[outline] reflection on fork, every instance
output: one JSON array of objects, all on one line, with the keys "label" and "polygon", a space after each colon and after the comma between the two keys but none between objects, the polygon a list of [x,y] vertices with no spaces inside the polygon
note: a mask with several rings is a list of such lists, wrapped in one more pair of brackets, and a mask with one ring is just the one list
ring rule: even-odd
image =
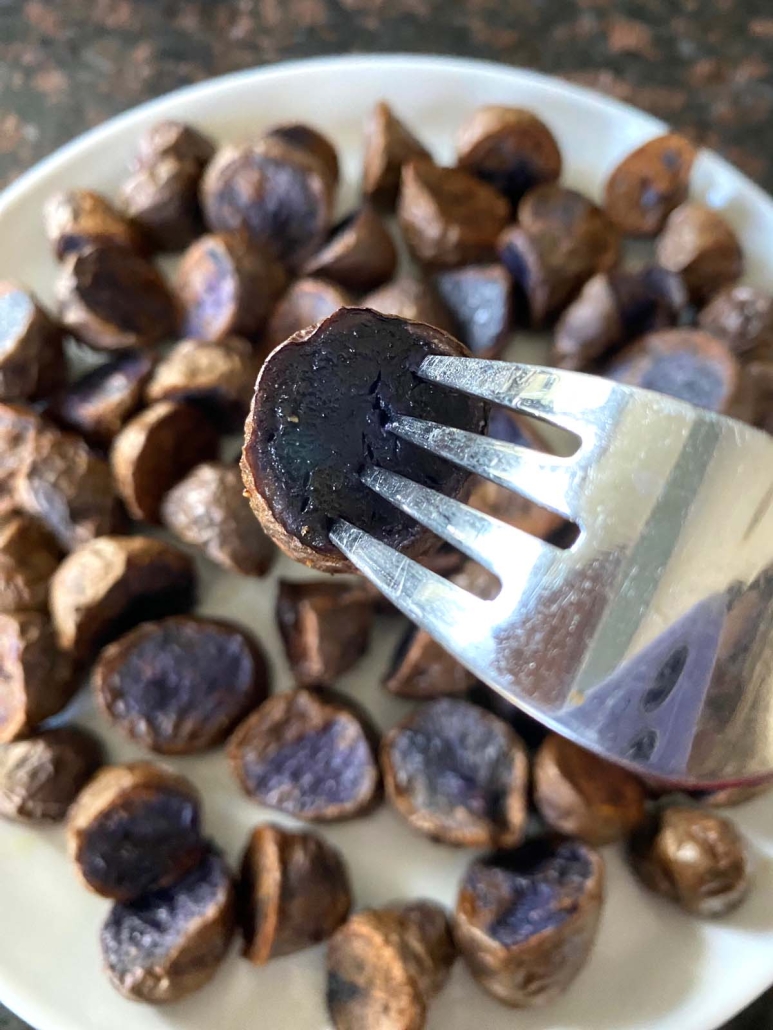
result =
[{"label": "reflection on fork", "polygon": [[580,442],[572,456],[560,457],[416,419],[397,417],[388,429],[575,522],[580,532],[575,544],[565,551],[397,474],[373,468],[362,474],[368,486],[494,574],[502,586],[496,597],[484,600],[443,579],[343,521],[334,525],[330,538],[385,595],[479,677],[535,717],[584,746],[647,775],[694,785],[730,783],[769,774],[773,767],[773,440],[755,429],[673,399],[582,374],[508,363],[432,356],[421,365],[422,377],[569,430]]}]

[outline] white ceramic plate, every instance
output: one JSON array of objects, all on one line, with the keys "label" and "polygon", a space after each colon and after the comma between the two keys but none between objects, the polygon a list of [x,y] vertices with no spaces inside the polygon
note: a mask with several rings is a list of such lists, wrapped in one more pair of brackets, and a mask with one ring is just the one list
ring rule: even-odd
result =
[{"label": "white ceramic plate", "polygon": [[[386,98],[442,159],[451,159],[454,134],[461,120],[480,103],[518,103],[538,111],[557,135],[565,158],[567,182],[597,194],[606,174],[627,151],[663,128],[654,118],[596,94],[530,73],[474,61],[399,56],[324,59],[241,73],[181,91],[131,111],[71,143],[23,177],[0,198],[0,276],[19,278],[50,302],[55,271],[40,228],[41,203],[56,189],[78,185],[111,192],[123,177],[139,133],[156,120],[170,117],[192,122],[222,141],[249,138],[281,120],[304,120],[322,127],[341,149],[347,196],[353,197],[359,175],[362,121],[377,99]],[[729,918],[713,923],[696,921],[644,892],[632,879],[614,848],[608,848],[608,895],[599,940],[590,962],[563,1000],[543,1011],[515,1013],[484,996],[458,962],[449,985],[431,1007],[427,1030],[511,1030],[711,1030],[739,1011],[773,981],[773,797],[763,798],[731,813],[752,841],[757,864],[757,883],[747,902]],[[186,1001],[160,1010],[122,1000],[101,975],[97,932],[109,906],[80,887],[64,855],[63,833],[1,824],[0,829],[0,999],[40,1030],[148,1030],[170,1026],[186,1030],[244,1030],[321,1030],[328,1027],[324,1006],[324,948],[274,961],[259,971],[233,954],[209,986]],[[324,830],[348,855],[358,905],[377,905],[400,896],[431,896],[452,906],[459,878],[471,855],[415,837],[388,808],[373,816]],[[694,193],[725,209],[744,240],[750,279],[764,286],[773,278],[773,201],[716,155],[704,154],[694,170]],[[236,618],[254,629],[272,654],[277,689],[291,686],[273,619],[274,580],[245,580],[202,566],[202,612]],[[235,860],[255,822],[272,815],[240,797],[221,753],[174,762],[205,794],[207,828]],[[396,721],[408,708],[377,687],[395,637],[395,628],[381,627],[371,654],[341,684],[362,699],[384,726]],[[76,706],[76,718],[100,729],[117,761],[140,754],[103,727],[84,696]],[[306,571],[283,560],[276,574],[300,578]]]}]

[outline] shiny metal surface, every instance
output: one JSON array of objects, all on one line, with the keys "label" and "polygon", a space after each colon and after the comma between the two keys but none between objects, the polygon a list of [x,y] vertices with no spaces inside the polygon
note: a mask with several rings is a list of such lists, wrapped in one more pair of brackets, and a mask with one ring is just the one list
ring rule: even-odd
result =
[{"label": "shiny metal surface", "polygon": [[415,419],[398,417],[390,430],[562,514],[577,524],[581,532],[573,547],[564,551],[394,474],[374,468],[362,478],[374,490],[493,572],[502,585],[494,600],[480,600],[346,523],[336,523],[332,540],[387,597],[489,685],[545,723],[584,746],[645,774],[693,785],[731,783],[773,772],[773,440],[763,433],[675,400],[578,373],[474,359],[430,357],[421,365],[421,376],[570,430],[580,443],[571,458],[556,457]]}]

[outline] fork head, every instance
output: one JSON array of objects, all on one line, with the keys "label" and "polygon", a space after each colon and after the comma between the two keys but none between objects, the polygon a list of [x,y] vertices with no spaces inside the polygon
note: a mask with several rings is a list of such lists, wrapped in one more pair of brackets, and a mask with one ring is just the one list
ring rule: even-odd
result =
[{"label": "fork head", "polygon": [[773,439],[732,420],[664,396],[579,373],[500,362],[434,356],[424,359],[420,376],[571,431],[580,441],[577,451],[567,459],[401,415],[389,424],[390,431],[559,513],[580,528],[573,547],[563,550],[396,474],[374,467],[363,472],[365,484],[494,574],[501,585],[496,598],[478,598],[341,520],[331,530],[331,540],[387,597],[481,679],[537,719],[589,749],[645,775],[689,786],[732,784],[773,773]]}]

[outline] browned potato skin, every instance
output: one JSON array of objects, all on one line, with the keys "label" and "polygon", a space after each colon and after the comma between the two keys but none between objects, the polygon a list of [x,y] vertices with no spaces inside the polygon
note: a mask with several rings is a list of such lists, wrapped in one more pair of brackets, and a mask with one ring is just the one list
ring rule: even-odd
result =
[{"label": "browned potato skin", "polygon": [[55,539],[41,523],[29,516],[17,513],[0,520],[0,612],[12,612],[18,610],[45,610],[47,606],[49,582],[61,559],[61,551]]},{"label": "browned potato skin", "polygon": [[740,285],[727,287],[716,294],[705,308],[699,313],[698,323],[701,328],[723,342],[744,361],[773,361],[773,297],[751,286]]},{"label": "browned potato skin", "polygon": [[395,115],[387,104],[382,101],[377,103],[365,125],[365,149],[363,175],[363,192],[379,206],[389,208],[394,206],[400,187],[400,178],[403,165],[412,160],[431,158],[429,152]]},{"label": "browned potato skin", "polygon": [[150,404],[162,401],[187,402],[199,406],[224,429],[241,427],[249,407],[259,364],[257,357],[248,341],[238,337],[229,337],[216,343],[194,340],[183,340],[176,344],[157,365],[146,388],[146,399]]},{"label": "browned potato skin", "polygon": [[302,331],[309,329],[317,323],[331,315],[341,307],[354,305],[354,297],[340,286],[317,277],[304,277],[298,279],[291,285],[278,302],[268,322],[261,350],[264,357],[275,347]]},{"label": "browned potato skin", "polygon": [[136,170],[151,165],[160,158],[171,157],[182,162],[189,162],[201,168],[205,166],[215,153],[214,145],[209,138],[194,127],[178,121],[169,119],[155,123],[139,137],[136,156],[132,167]]},{"label": "browned potato skin", "polygon": [[359,293],[374,289],[392,278],[397,265],[397,251],[389,232],[380,217],[370,205],[365,205],[338,231],[334,228],[332,235],[314,256],[307,261],[301,271],[305,276],[321,276],[339,284],[346,289]]},{"label": "browned potato skin", "polygon": [[446,268],[486,261],[495,257],[497,239],[511,217],[509,202],[492,187],[461,169],[439,167],[428,161],[413,161],[403,168],[397,218],[409,248],[418,262],[437,268]]},{"label": "browned potato skin", "polygon": [[43,522],[56,538],[62,549],[70,550],[95,537],[115,531],[121,525],[121,513],[107,462],[92,452],[79,435],[59,431],[40,422],[36,430],[30,433],[18,463],[14,485],[14,500],[17,507]]},{"label": "browned potato skin", "polygon": [[269,138],[277,139],[287,145],[303,150],[316,159],[323,169],[333,188],[338,185],[339,177],[339,164],[337,152],[331,141],[317,129],[303,123],[283,123],[271,128],[265,135]]},{"label": "browned potato skin", "polygon": [[[85,878],[82,867],[82,851],[91,827],[100,817],[133,801],[152,797],[158,792],[171,792],[189,799],[197,806],[200,802],[198,791],[188,779],[164,767],[147,762],[134,762],[121,765],[106,766],[99,770],[79,795],[70,809],[67,826],[67,845],[68,853],[84,886],[91,891],[118,901],[127,901],[132,899],[119,890],[110,893]],[[203,840],[201,850],[179,856],[178,865],[154,889],[160,889],[170,885],[196,865],[204,849]]]},{"label": "browned potato skin", "polygon": [[[32,295],[16,283],[0,280],[0,400],[39,400],[47,398],[65,382],[67,370],[62,343],[62,332]],[[23,324],[17,326],[14,309],[26,308]],[[3,326],[3,308],[7,305],[11,312],[9,323]],[[10,337],[10,324],[16,328],[16,336]]]},{"label": "browned potato skin", "polygon": [[445,912],[438,905],[428,901],[414,901],[355,913],[330,940],[327,956],[328,981],[327,994],[328,1011],[336,1030],[377,1030],[382,1027],[392,1030],[423,1030],[429,1005],[445,984],[456,956],[456,952]]},{"label": "browned potato skin", "polygon": [[433,287],[423,279],[408,275],[403,275],[368,294],[362,301],[362,306],[386,314],[394,315],[413,321],[421,322],[455,335],[456,329],[452,316]]},{"label": "browned potato skin", "polygon": [[189,404],[161,401],[146,409],[129,421],[114,440],[110,454],[110,463],[116,487],[131,517],[153,523],[159,523],[162,500],[165,494],[196,465],[216,457],[219,444],[217,431],[201,412]]},{"label": "browned potato skin", "polygon": [[3,683],[3,705],[0,714],[0,745],[26,736],[41,723],[64,708],[74,694],[77,684],[69,658],[58,649],[53,628],[47,616],[38,612],[0,613],[0,678]]},{"label": "browned potato skin", "polygon": [[374,612],[372,596],[359,584],[312,581],[303,582],[280,580],[276,609],[277,618],[286,653],[298,687],[311,687],[319,684],[333,686],[340,676],[350,669],[365,652],[369,641]]},{"label": "browned potato skin", "polygon": [[176,305],[166,282],[153,264],[134,252],[116,244],[89,245],[64,259],[56,288],[59,305],[59,318],[63,326],[78,339],[96,350],[113,351],[153,346],[173,336],[177,321]]},{"label": "browned potato skin", "polygon": [[46,408],[46,417],[65,429],[77,432],[93,447],[105,448],[140,406],[146,384],[154,367],[154,360],[147,351],[127,351],[84,375],[57,394]]},{"label": "browned potato skin", "polygon": [[543,121],[529,110],[501,105],[486,105],[477,109],[459,130],[457,145],[458,162],[460,166],[501,189],[498,181],[514,175],[519,180],[517,194],[504,188],[502,192],[516,205],[522,194],[539,183],[556,181],[560,177],[562,165],[561,153],[554,137]]},{"label": "browned potato skin", "polygon": [[384,688],[395,696],[418,700],[426,700],[442,696],[464,696],[475,682],[475,677],[422,629],[415,629],[407,650],[397,666],[391,670],[383,683]]},{"label": "browned potato skin", "polygon": [[193,162],[180,161],[172,156],[160,156],[151,163],[137,170],[122,184],[120,195],[124,211],[142,231],[149,244],[159,251],[177,252],[189,245],[203,230],[203,222],[198,201],[198,187],[202,168]]},{"label": "browned potato skin", "polygon": [[19,404],[9,404],[0,402],[0,516],[6,516],[16,511],[18,507],[16,489],[20,468],[26,460],[36,432],[43,427],[43,422],[33,408]]},{"label": "browned potato skin", "polygon": [[348,872],[342,855],[339,850],[311,831],[294,833],[274,825],[257,826],[250,837],[243,855],[238,893],[241,923],[245,939],[243,953],[254,965],[261,966],[273,958],[295,953],[329,938],[348,916],[352,903]]},{"label": "browned potato skin", "polygon": [[498,1001],[516,1008],[529,1008],[546,1005],[564,993],[584,965],[596,936],[603,898],[605,874],[603,860],[599,854],[585,845],[591,865],[591,875],[586,883],[582,897],[576,908],[559,927],[533,935],[520,943],[507,947],[488,935],[484,926],[497,911],[479,911],[472,893],[462,884],[456,907],[454,933],[459,950],[475,980]]},{"label": "browned potato skin", "polygon": [[162,503],[161,515],[164,525],[181,540],[198,548],[213,562],[233,572],[247,576],[262,577],[270,570],[278,552],[254,516],[246,498],[238,467],[209,462],[197,466],[167,493]]},{"label": "browned potato skin", "polygon": [[41,732],[29,738],[5,745],[0,751],[0,817],[34,825],[62,821],[76,796],[102,763],[103,752],[101,743],[89,733],[74,726],[65,726]]},{"label": "browned potato skin", "polygon": [[694,807],[673,805],[656,814],[632,837],[629,847],[629,856],[634,870],[645,885],[653,891],[676,902],[687,911],[700,917],[718,917],[730,912],[741,903],[750,886],[749,860],[746,842],[733,823],[716,813]]},{"label": "browned potato skin", "polygon": [[576,836],[595,846],[607,844],[625,837],[644,819],[646,794],[645,788],[637,778],[627,771],[603,760],[555,734],[550,734],[539,748],[533,767],[533,787],[536,806],[545,821],[552,829],[570,836]]},{"label": "browned potato skin", "polygon": [[706,303],[715,293],[739,279],[743,271],[744,257],[737,236],[721,213],[696,202],[685,202],[670,213],[656,246],[657,261],[663,268],[681,275],[692,300],[698,304]]},{"label": "browned potato skin", "polygon": [[169,613],[191,606],[195,592],[195,570],[192,560],[180,550],[158,539],[137,535],[132,537],[104,536],[87,543],[70,554],[59,567],[50,584],[50,606],[59,646],[82,660],[92,656],[98,646],[106,642],[112,632],[129,628],[120,621],[131,607],[144,599],[146,608],[160,592],[169,596]]},{"label": "browned potato skin", "polygon": [[670,212],[687,199],[690,174],[697,152],[691,141],[676,133],[668,133],[647,142],[627,155],[610,175],[605,188],[605,210],[614,223],[627,235],[649,237],[656,235],[662,228]]},{"label": "browned potato skin", "polygon": [[45,231],[57,259],[62,260],[95,244],[111,244],[142,252],[146,246],[146,242],[139,228],[123,215],[102,195],[92,190],[75,189],[54,194],[45,204],[43,210],[43,219]]}]

